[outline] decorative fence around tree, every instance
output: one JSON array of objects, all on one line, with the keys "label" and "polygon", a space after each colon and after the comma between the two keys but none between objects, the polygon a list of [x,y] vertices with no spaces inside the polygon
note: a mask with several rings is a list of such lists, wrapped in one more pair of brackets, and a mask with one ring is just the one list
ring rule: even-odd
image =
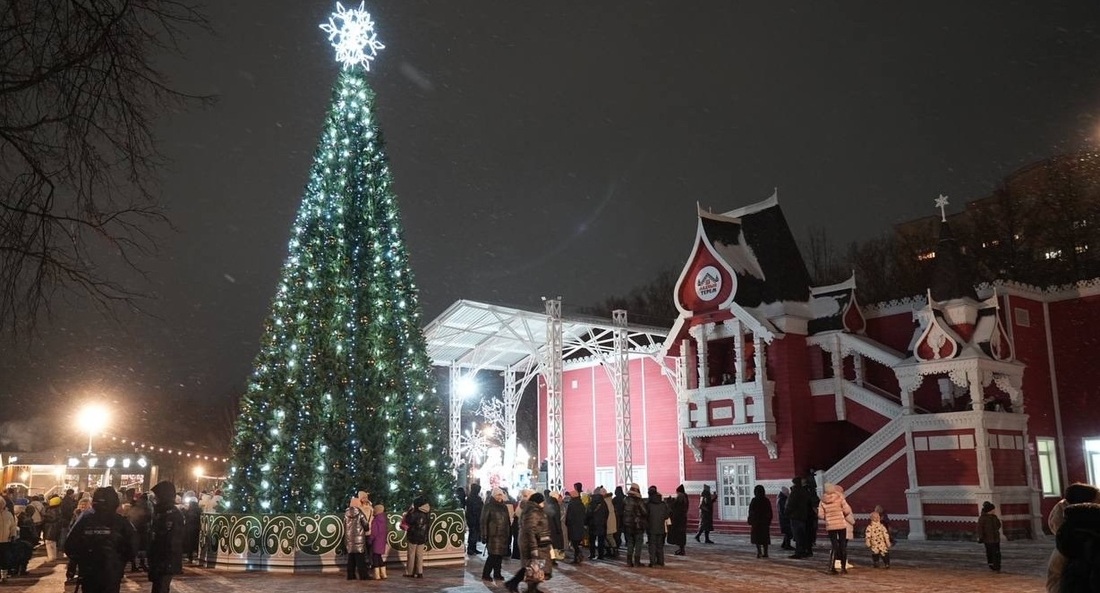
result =
[{"label": "decorative fence around tree", "polygon": [[[207,568],[266,571],[318,572],[346,567],[347,556],[344,546],[344,515],[297,514],[277,515],[204,513],[200,523],[200,562]],[[462,511],[431,512],[432,521],[425,564],[434,566],[463,564],[465,560],[465,521]],[[398,527],[401,515],[387,514],[390,527],[388,537],[390,545],[386,563],[403,563],[407,557],[406,533]]]}]

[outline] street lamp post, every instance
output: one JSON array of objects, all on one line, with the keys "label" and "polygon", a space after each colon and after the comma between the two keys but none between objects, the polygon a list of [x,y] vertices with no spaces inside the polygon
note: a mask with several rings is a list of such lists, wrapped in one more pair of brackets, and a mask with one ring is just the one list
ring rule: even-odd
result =
[{"label": "street lamp post", "polygon": [[81,429],[88,434],[88,449],[84,456],[89,456],[93,455],[93,437],[104,429],[108,425],[109,415],[107,410],[104,406],[96,404],[91,404],[84,407],[78,415],[78,422]]}]

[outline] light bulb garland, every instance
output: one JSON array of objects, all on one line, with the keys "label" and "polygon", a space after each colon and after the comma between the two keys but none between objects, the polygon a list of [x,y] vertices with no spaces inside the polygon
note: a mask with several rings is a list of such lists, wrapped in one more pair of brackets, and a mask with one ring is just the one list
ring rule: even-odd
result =
[{"label": "light bulb garland", "polygon": [[137,450],[164,453],[171,455],[199,460],[219,462],[225,463],[229,461],[228,457],[192,451],[188,451],[175,447],[149,443],[120,436],[107,434],[103,435],[109,437],[112,441],[122,445],[132,447]]}]

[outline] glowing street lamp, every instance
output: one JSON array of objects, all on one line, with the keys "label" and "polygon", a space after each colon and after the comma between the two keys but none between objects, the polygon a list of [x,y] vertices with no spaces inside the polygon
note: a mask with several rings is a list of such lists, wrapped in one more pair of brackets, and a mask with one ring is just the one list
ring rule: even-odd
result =
[{"label": "glowing street lamp", "polygon": [[78,424],[81,430],[87,433],[89,438],[88,449],[85,455],[89,456],[93,454],[92,440],[95,435],[101,432],[107,425],[109,421],[109,415],[108,411],[104,406],[97,404],[90,404],[81,409],[78,415]]}]

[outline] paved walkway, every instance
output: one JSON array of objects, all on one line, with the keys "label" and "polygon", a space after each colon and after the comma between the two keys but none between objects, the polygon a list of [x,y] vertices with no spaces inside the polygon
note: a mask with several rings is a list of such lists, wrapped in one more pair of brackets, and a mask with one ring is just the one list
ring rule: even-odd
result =
[{"label": "paved walkway", "polygon": [[[667,549],[666,568],[627,568],[623,562],[587,562],[579,567],[563,563],[556,568],[553,578],[539,588],[550,593],[653,593],[671,591],[694,593],[723,593],[729,591],[775,593],[795,591],[832,592],[868,591],[875,593],[931,591],[944,592],[1042,593],[1046,563],[1053,541],[1006,542],[1003,546],[1004,571],[996,574],[986,568],[981,544],[960,542],[901,542],[894,551],[891,570],[872,569],[869,554],[860,541],[854,542],[850,575],[833,577],[825,573],[828,549],[819,543],[814,559],[794,560],[773,545],[773,558],[757,560],[754,549],[743,537],[716,536],[716,545],[689,544],[686,557],[672,555],[673,548]],[[185,574],[173,580],[173,593],[251,593],[298,593],[304,591],[346,592],[379,591],[468,593],[507,593],[501,582],[485,583],[479,579],[483,560],[473,556],[464,567],[426,568],[424,579],[402,579],[400,567],[390,566],[388,581],[347,582],[341,573],[310,574],[244,573],[186,567]],[[0,585],[0,592],[60,593],[64,577],[64,565],[46,563],[42,555],[32,560],[31,576],[11,579]],[[123,592],[148,592],[151,584],[139,572],[123,580]],[[518,561],[506,561],[504,571],[508,577]]]}]

